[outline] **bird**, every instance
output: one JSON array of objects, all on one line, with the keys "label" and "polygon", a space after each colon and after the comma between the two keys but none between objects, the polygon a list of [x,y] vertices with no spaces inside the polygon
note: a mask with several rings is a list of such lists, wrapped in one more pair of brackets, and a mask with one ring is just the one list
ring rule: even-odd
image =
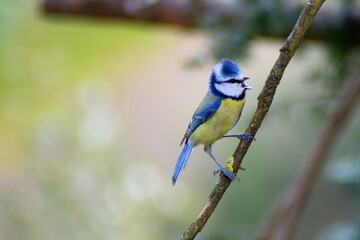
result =
[{"label": "bird", "polygon": [[219,170],[213,173],[221,171],[226,176],[232,180],[236,178],[235,174],[220,164],[216,158],[212,151],[212,144],[219,139],[226,137],[235,137],[239,139],[256,139],[249,133],[244,133],[238,134],[224,135],[236,125],[239,120],[245,103],[246,91],[253,89],[245,83],[250,78],[245,76],[236,62],[225,58],[215,65],[212,70],[209,81],[209,85],[207,93],[193,115],[182,140],[180,145],[185,144],[176,164],[172,178],[172,183],[174,186],[181,171],[185,168],[194,147],[200,145],[204,145],[204,150],[215,162],[218,166]]}]

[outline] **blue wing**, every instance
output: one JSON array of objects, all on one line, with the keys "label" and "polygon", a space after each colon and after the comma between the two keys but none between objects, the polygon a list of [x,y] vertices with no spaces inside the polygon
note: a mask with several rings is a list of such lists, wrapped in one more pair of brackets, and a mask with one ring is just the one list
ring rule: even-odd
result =
[{"label": "blue wing", "polygon": [[214,114],[220,106],[221,104],[221,99],[216,99],[212,101],[206,106],[204,106],[206,98],[205,98],[203,102],[195,112],[190,122],[183,138],[180,144],[181,146],[184,141],[185,141],[185,145],[187,143],[188,139],[198,126],[205,122],[214,115]]}]

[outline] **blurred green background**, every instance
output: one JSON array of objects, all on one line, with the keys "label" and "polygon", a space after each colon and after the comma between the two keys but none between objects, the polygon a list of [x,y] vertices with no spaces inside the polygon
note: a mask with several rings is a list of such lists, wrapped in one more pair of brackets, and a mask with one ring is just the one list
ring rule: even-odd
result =
[{"label": "blurred green background", "polygon": [[[177,239],[201,210],[217,178],[211,175],[216,166],[200,147],[194,151],[186,170],[181,175],[175,187],[171,185],[172,171],[181,150],[179,144],[192,113],[206,92],[209,75],[215,61],[194,69],[185,68],[188,59],[208,51],[209,41],[205,35],[195,31],[189,32],[167,26],[148,25],[130,22],[100,22],[93,20],[46,18],[39,10],[39,2],[20,0],[12,1],[0,0],[0,240],[83,239]],[[313,84],[304,78],[315,62],[322,62],[326,56],[322,45],[308,42],[290,64],[276,95],[274,104],[249,151],[243,165],[247,170],[239,173],[240,182],[234,182],[206,226],[197,239],[249,239],[265,219],[302,168],[325,122],[325,117],[313,113],[313,105],[322,89],[320,85]],[[325,234],[343,222],[358,223],[360,215],[359,185],[338,184],[329,165],[317,185],[303,217],[295,239],[328,239]],[[277,56],[281,41],[257,40],[251,46],[249,58],[239,62],[245,74],[251,77],[249,84],[255,89],[249,93],[241,121],[233,132],[243,132],[256,107],[258,94]],[[360,137],[359,109],[350,121],[328,160],[337,164],[345,159],[358,162]],[[237,140],[221,140],[214,147],[217,156],[225,160],[232,154],[237,144]],[[344,167],[345,176],[349,168]]]}]

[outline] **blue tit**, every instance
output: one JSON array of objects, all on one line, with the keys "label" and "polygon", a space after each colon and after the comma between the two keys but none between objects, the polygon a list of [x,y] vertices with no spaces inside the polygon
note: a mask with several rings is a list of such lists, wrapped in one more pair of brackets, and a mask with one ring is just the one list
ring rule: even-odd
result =
[{"label": "blue tit", "polygon": [[190,122],[180,145],[185,142],[185,145],[176,164],[172,179],[173,186],[174,185],[181,171],[185,168],[193,148],[200,144],[204,144],[204,150],[216,163],[225,176],[232,180],[236,179],[236,175],[221,165],[212,152],[211,147],[214,142],[224,137],[250,138],[254,138],[248,133],[229,135],[224,135],[236,125],[241,115],[244,106],[246,91],[252,88],[246,84],[247,77],[243,74],[240,68],[234,61],[228,59],[224,59],[215,65],[210,76],[208,92],[195,112]]}]

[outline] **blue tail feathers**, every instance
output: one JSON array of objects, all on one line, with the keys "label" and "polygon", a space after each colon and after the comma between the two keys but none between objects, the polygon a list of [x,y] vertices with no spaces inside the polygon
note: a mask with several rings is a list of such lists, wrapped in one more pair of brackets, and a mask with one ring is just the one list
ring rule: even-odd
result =
[{"label": "blue tail feathers", "polygon": [[175,185],[177,179],[180,173],[183,169],[185,169],[187,163],[191,153],[194,146],[192,142],[190,141],[188,142],[187,142],[182,151],[176,164],[173,175],[172,180],[172,184]]}]

